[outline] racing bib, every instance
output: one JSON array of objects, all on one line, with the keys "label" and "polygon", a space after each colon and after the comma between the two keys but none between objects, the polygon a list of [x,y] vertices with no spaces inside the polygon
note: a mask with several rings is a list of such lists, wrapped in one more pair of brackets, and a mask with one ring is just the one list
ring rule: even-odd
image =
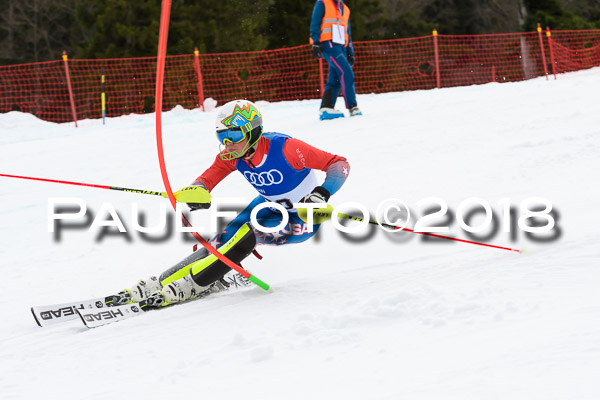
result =
[{"label": "racing bib", "polygon": [[332,24],[332,42],[338,44],[344,45],[346,44],[345,35],[345,29],[344,25],[336,24]]}]

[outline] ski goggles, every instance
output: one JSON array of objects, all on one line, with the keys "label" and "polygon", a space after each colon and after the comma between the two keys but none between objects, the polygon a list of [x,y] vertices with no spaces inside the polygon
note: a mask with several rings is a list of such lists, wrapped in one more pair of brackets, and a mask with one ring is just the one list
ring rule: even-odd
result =
[{"label": "ski goggles", "polygon": [[231,143],[235,144],[243,141],[246,137],[246,132],[240,127],[236,127],[216,132],[217,137],[220,143],[224,145]]},{"label": "ski goggles", "polygon": [[243,141],[247,134],[251,132],[255,128],[262,126],[262,117],[258,117],[249,122],[237,127],[232,127],[228,129],[215,132],[220,143],[224,145],[228,143],[232,143],[234,144]]}]

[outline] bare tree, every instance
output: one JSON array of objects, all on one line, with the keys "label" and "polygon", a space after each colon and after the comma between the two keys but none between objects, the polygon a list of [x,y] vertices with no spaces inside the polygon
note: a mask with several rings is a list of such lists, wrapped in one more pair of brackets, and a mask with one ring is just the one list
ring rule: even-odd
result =
[{"label": "bare tree", "polygon": [[[424,10],[435,8],[439,10],[439,18],[444,19],[451,15],[455,15],[457,26],[471,26],[471,34],[499,33],[515,32],[519,31],[526,17],[526,9],[522,0],[472,0],[469,7],[465,7],[465,2],[460,3],[455,0],[424,0],[420,1],[406,0],[381,0],[386,14],[393,19],[399,15],[409,13],[418,18],[424,18]],[[433,19],[425,22],[437,22],[436,15],[428,17]],[[585,0],[563,0],[567,1],[587,1]]]},{"label": "bare tree", "polygon": [[12,0],[2,0],[2,9],[7,11],[0,11],[0,34],[2,38],[0,54],[0,61],[4,63],[35,62],[60,59],[61,52],[69,47],[69,34],[71,22],[74,11],[74,0],[30,0],[26,1]]},{"label": "bare tree", "polygon": [[3,0],[0,14],[0,59],[11,59],[14,53],[15,33],[15,26],[12,22],[14,19],[14,8],[15,0]]},{"label": "bare tree", "polygon": [[581,16],[589,21],[600,20],[600,0],[561,0],[562,7],[566,10],[574,13]]},{"label": "bare tree", "polygon": [[478,33],[503,33],[518,32],[522,25],[526,15],[526,9],[524,8],[522,0],[488,0],[484,1],[475,2],[475,7],[473,15],[477,19]]}]

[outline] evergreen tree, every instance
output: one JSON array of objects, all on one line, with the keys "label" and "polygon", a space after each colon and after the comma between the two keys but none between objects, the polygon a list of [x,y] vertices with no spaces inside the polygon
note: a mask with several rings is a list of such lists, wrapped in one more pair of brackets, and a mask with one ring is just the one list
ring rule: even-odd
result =
[{"label": "evergreen tree", "polygon": [[596,28],[600,28],[600,1],[594,0],[595,1],[585,0],[563,0],[562,3],[564,9],[575,14],[580,16],[586,20],[586,21],[594,24]]},{"label": "evergreen tree", "polygon": [[422,12],[421,17],[427,22],[435,25],[440,33],[445,34],[465,34],[469,33],[470,27],[465,23],[461,23],[461,19],[465,17],[460,15],[461,8],[455,3],[458,1],[450,0],[434,0],[429,3]]},{"label": "evergreen tree", "polygon": [[384,20],[384,11],[380,0],[344,0],[351,11],[350,18],[351,32],[353,41],[364,41],[382,39],[386,38],[385,26],[383,22]]},{"label": "evergreen tree", "polygon": [[87,34],[83,37],[73,37],[78,49],[78,53],[81,58],[121,58],[147,56],[156,55],[158,37],[160,13],[160,2],[152,0],[138,0],[134,2],[123,0],[106,0],[102,1],[90,0],[80,0],[76,7],[76,19],[79,24],[79,29],[85,30]]},{"label": "evergreen tree", "polygon": [[273,49],[303,45],[309,43],[310,25],[314,1],[282,0],[273,0],[268,8],[268,26],[267,30],[268,48]]},{"label": "evergreen tree", "polygon": [[593,29],[596,25],[587,21],[582,17],[568,11],[563,10],[562,6],[559,0],[524,0],[524,4],[527,9],[528,13],[523,25],[523,30],[528,31],[533,31],[537,29],[537,23],[540,23],[542,27],[549,26],[551,29],[560,30]]},{"label": "evergreen tree", "polygon": [[[266,28],[268,0],[255,0],[242,2],[235,0],[223,0],[216,2],[209,0],[175,0],[172,4],[167,54],[190,54],[196,46],[203,53],[261,50],[267,47]],[[79,0],[76,16],[82,34],[77,37],[81,57],[90,58],[139,57],[156,56],[160,15],[160,2],[153,0],[139,0],[135,2],[123,0]]]},{"label": "evergreen tree", "polygon": [[441,34],[466,34],[464,35],[517,32],[521,27],[522,21],[520,0],[431,0],[424,8],[420,16],[425,21],[436,26]]},{"label": "evergreen tree", "polygon": [[[114,58],[156,56],[161,5],[161,0],[0,0],[0,63],[6,64],[53,60],[59,60],[63,49],[73,58]],[[352,37],[354,41],[361,41],[429,35],[434,27],[442,34],[480,34],[536,30],[538,22],[555,30],[600,28],[600,2],[585,0],[423,0],[416,2],[409,0],[345,0],[351,10]],[[190,54],[196,46],[203,53],[263,50],[308,44],[309,28],[314,0],[172,0],[168,48],[168,54]]]},{"label": "evergreen tree", "polygon": [[433,29],[437,28],[436,24],[430,22],[426,22],[418,18],[411,12],[407,12],[393,17],[387,17],[383,22],[384,32],[383,39],[410,38],[431,35]]}]

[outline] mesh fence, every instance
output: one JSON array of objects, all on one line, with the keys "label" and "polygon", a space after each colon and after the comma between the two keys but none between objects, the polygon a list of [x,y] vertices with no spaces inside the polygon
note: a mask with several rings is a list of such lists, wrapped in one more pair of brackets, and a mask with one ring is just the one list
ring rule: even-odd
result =
[{"label": "mesh fence", "polygon": [[440,82],[442,87],[455,86],[461,86],[491,82],[519,81],[536,77],[544,74],[540,44],[537,32],[533,33],[468,36],[441,36],[439,41],[440,63]]},{"label": "mesh fence", "polygon": [[560,31],[552,32],[550,41],[552,45],[554,64],[557,73],[561,73],[575,71],[589,68],[600,65],[600,35],[598,30],[588,30],[586,31]]},{"label": "mesh fence", "polygon": [[[600,66],[600,30],[537,32],[469,36],[437,35],[416,38],[354,43],[357,63],[354,67],[357,93],[377,93],[524,80],[554,72],[561,73]],[[30,113],[42,119],[57,122],[73,121],[73,108],[78,119],[101,118],[101,75],[105,74],[106,116],[118,116],[131,113],[154,112],[156,57],[143,58],[57,61],[0,67],[0,112],[19,111]],[[191,109],[201,106],[204,98],[213,98],[220,104],[238,98],[257,100],[276,101],[320,98],[322,81],[326,79],[327,65],[320,66],[312,57],[308,45],[277,50],[237,53],[168,56],[166,64],[163,111],[169,110],[178,105]],[[70,101],[66,71],[68,67],[73,95],[73,106]]]}]

